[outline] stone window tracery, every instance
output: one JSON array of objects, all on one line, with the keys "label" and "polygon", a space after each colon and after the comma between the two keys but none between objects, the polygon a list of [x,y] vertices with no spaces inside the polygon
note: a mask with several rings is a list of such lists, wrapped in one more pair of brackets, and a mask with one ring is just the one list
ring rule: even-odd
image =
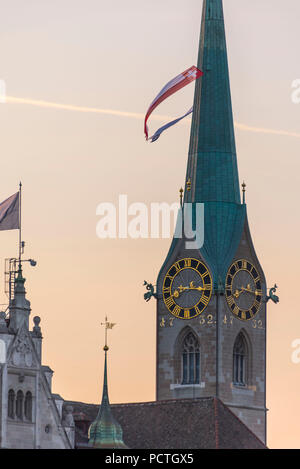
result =
[{"label": "stone window tracery", "polygon": [[182,348],[182,384],[200,384],[200,348],[198,340],[192,332],[189,332],[186,336],[183,341]]}]

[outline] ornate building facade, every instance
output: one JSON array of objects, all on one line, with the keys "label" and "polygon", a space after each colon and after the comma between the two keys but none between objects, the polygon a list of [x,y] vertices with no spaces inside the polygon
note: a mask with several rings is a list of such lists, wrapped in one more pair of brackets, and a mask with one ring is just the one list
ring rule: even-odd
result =
[{"label": "ornate building facade", "polygon": [[0,434],[0,447],[11,449],[70,449],[74,447],[74,423],[71,406],[65,406],[63,413],[63,400],[58,394],[52,394],[51,386],[53,371],[47,366],[42,365],[42,337],[40,325],[40,319],[37,315],[33,319],[34,324],[33,329],[29,331],[30,303],[26,298],[26,294],[24,286],[25,280],[22,275],[22,271],[20,267],[15,281],[14,294],[9,307],[8,318],[4,312],[0,312],[0,358],[1,376],[0,401],[1,411]]}]

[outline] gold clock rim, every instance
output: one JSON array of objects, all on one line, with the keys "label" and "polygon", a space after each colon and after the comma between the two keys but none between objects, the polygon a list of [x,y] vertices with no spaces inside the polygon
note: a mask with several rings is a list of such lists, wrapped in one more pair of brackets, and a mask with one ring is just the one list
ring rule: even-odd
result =
[{"label": "gold clock rim", "polygon": [[[227,280],[230,270],[234,264],[238,263],[239,261],[243,262],[244,261],[248,263],[257,271],[258,275],[259,281],[261,281],[261,278],[257,268],[256,268],[252,262],[246,259],[242,258],[243,259],[238,259],[233,262],[232,263],[228,269],[226,277],[225,286],[225,292],[226,300],[228,307],[228,308],[233,316],[239,320],[244,322],[248,322],[254,319],[257,315],[260,309],[262,302],[262,297],[259,303],[259,305],[255,314],[249,318],[247,319],[243,319],[238,317],[238,315],[233,312],[228,302],[227,287]],[[246,268],[241,267],[237,271],[232,278],[234,278],[237,273],[243,270],[249,273],[251,276],[255,284],[255,280],[253,276],[250,271]],[[238,307],[240,311],[245,312],[245,313],[250,312],[250,310],[253,306],[255,302],[255,298],[252,305],[249,309],[243,309],[239,307]],[[229,296],[233,296],[232,293],[232,288],[230,287],[231,291],[231,295]],[[235,304],[237,306],[236,301]]]},{"label": "gold clock rim", "polygon": [[[191,320],[196,318],[200,316],[206,309],[211,299],[212,294],[213,290],[213,286],[212,277],[210,272],[207,266],[200,260],[195,258],[186,257],[178,260],[174,262],[168,270],[164,277],[163,285],[163,289],[164,289],[165,281],[168,273],[175,265],[177,263],[188,259],[192,261],[193,260],[204,266],[205,269],[209,276],[211,288],[209,290],[210,294],[208,298],[207,305],[205,305],[201,312],[194,316],[190,318],[182,318],[172,313],[168,307],[165,302],[164,293],[162,291],[164,304],[170,314],[174,317],[181,320]],[[196,268],[189,266],[181,268],[178,272],[178,273],[186,269],[191,269],[197,272],[201,278],[204,286],[203,276]],[[204,294],[203,292],[198,303],[188,308],[189,309],[196,307],[201,301],[202,298]],[[177,273],[176,273],[171,282],[170,286],[170,290],[171,290],[174,279],[176,277]],[[178,306],[181,306],[177,304],[175,300],[174,299],[174,303]]]}]

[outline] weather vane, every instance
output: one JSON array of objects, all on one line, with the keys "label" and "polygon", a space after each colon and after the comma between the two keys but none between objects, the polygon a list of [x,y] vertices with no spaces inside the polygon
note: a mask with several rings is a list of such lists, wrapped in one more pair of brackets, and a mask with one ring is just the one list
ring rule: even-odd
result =
[{"label": "weather vane", "polygon": [[109,348],[107,344],[107,330],[110,329],[111,329],[117,324],[115,323],[108,322],[108,319],[106,315],[105,320],[105,322],[100,324],[103,326],[105,326],[105,344],[104,349],[106,352]]}]

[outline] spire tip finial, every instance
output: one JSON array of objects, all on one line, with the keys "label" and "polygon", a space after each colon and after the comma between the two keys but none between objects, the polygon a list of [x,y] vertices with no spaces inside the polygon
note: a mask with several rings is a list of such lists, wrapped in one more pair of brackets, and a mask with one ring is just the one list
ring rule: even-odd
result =
[{"label": "spire tip finial", "polygon": [[111,329],[117,324],[115,323],[108,322],[108,319],[106,315],[105,317],[105,322],[103,323],[100,324],[104,326],[105,326],[105,344],[103,348],[103,349],[105,352],[110,349],[109,348],[107,344],[107,330],[110,329]]},{"label": "spire tip finial", "polygon": [[180,195],[180,205],[182,208],[183,202],[183,188],[181,187],[179,191]]},{"label": "spire tip finial", "polygon": [[243,180],[242,186],[243,196],[243,204],[245,204],[245,196],[246,188],[246,184]]}]

